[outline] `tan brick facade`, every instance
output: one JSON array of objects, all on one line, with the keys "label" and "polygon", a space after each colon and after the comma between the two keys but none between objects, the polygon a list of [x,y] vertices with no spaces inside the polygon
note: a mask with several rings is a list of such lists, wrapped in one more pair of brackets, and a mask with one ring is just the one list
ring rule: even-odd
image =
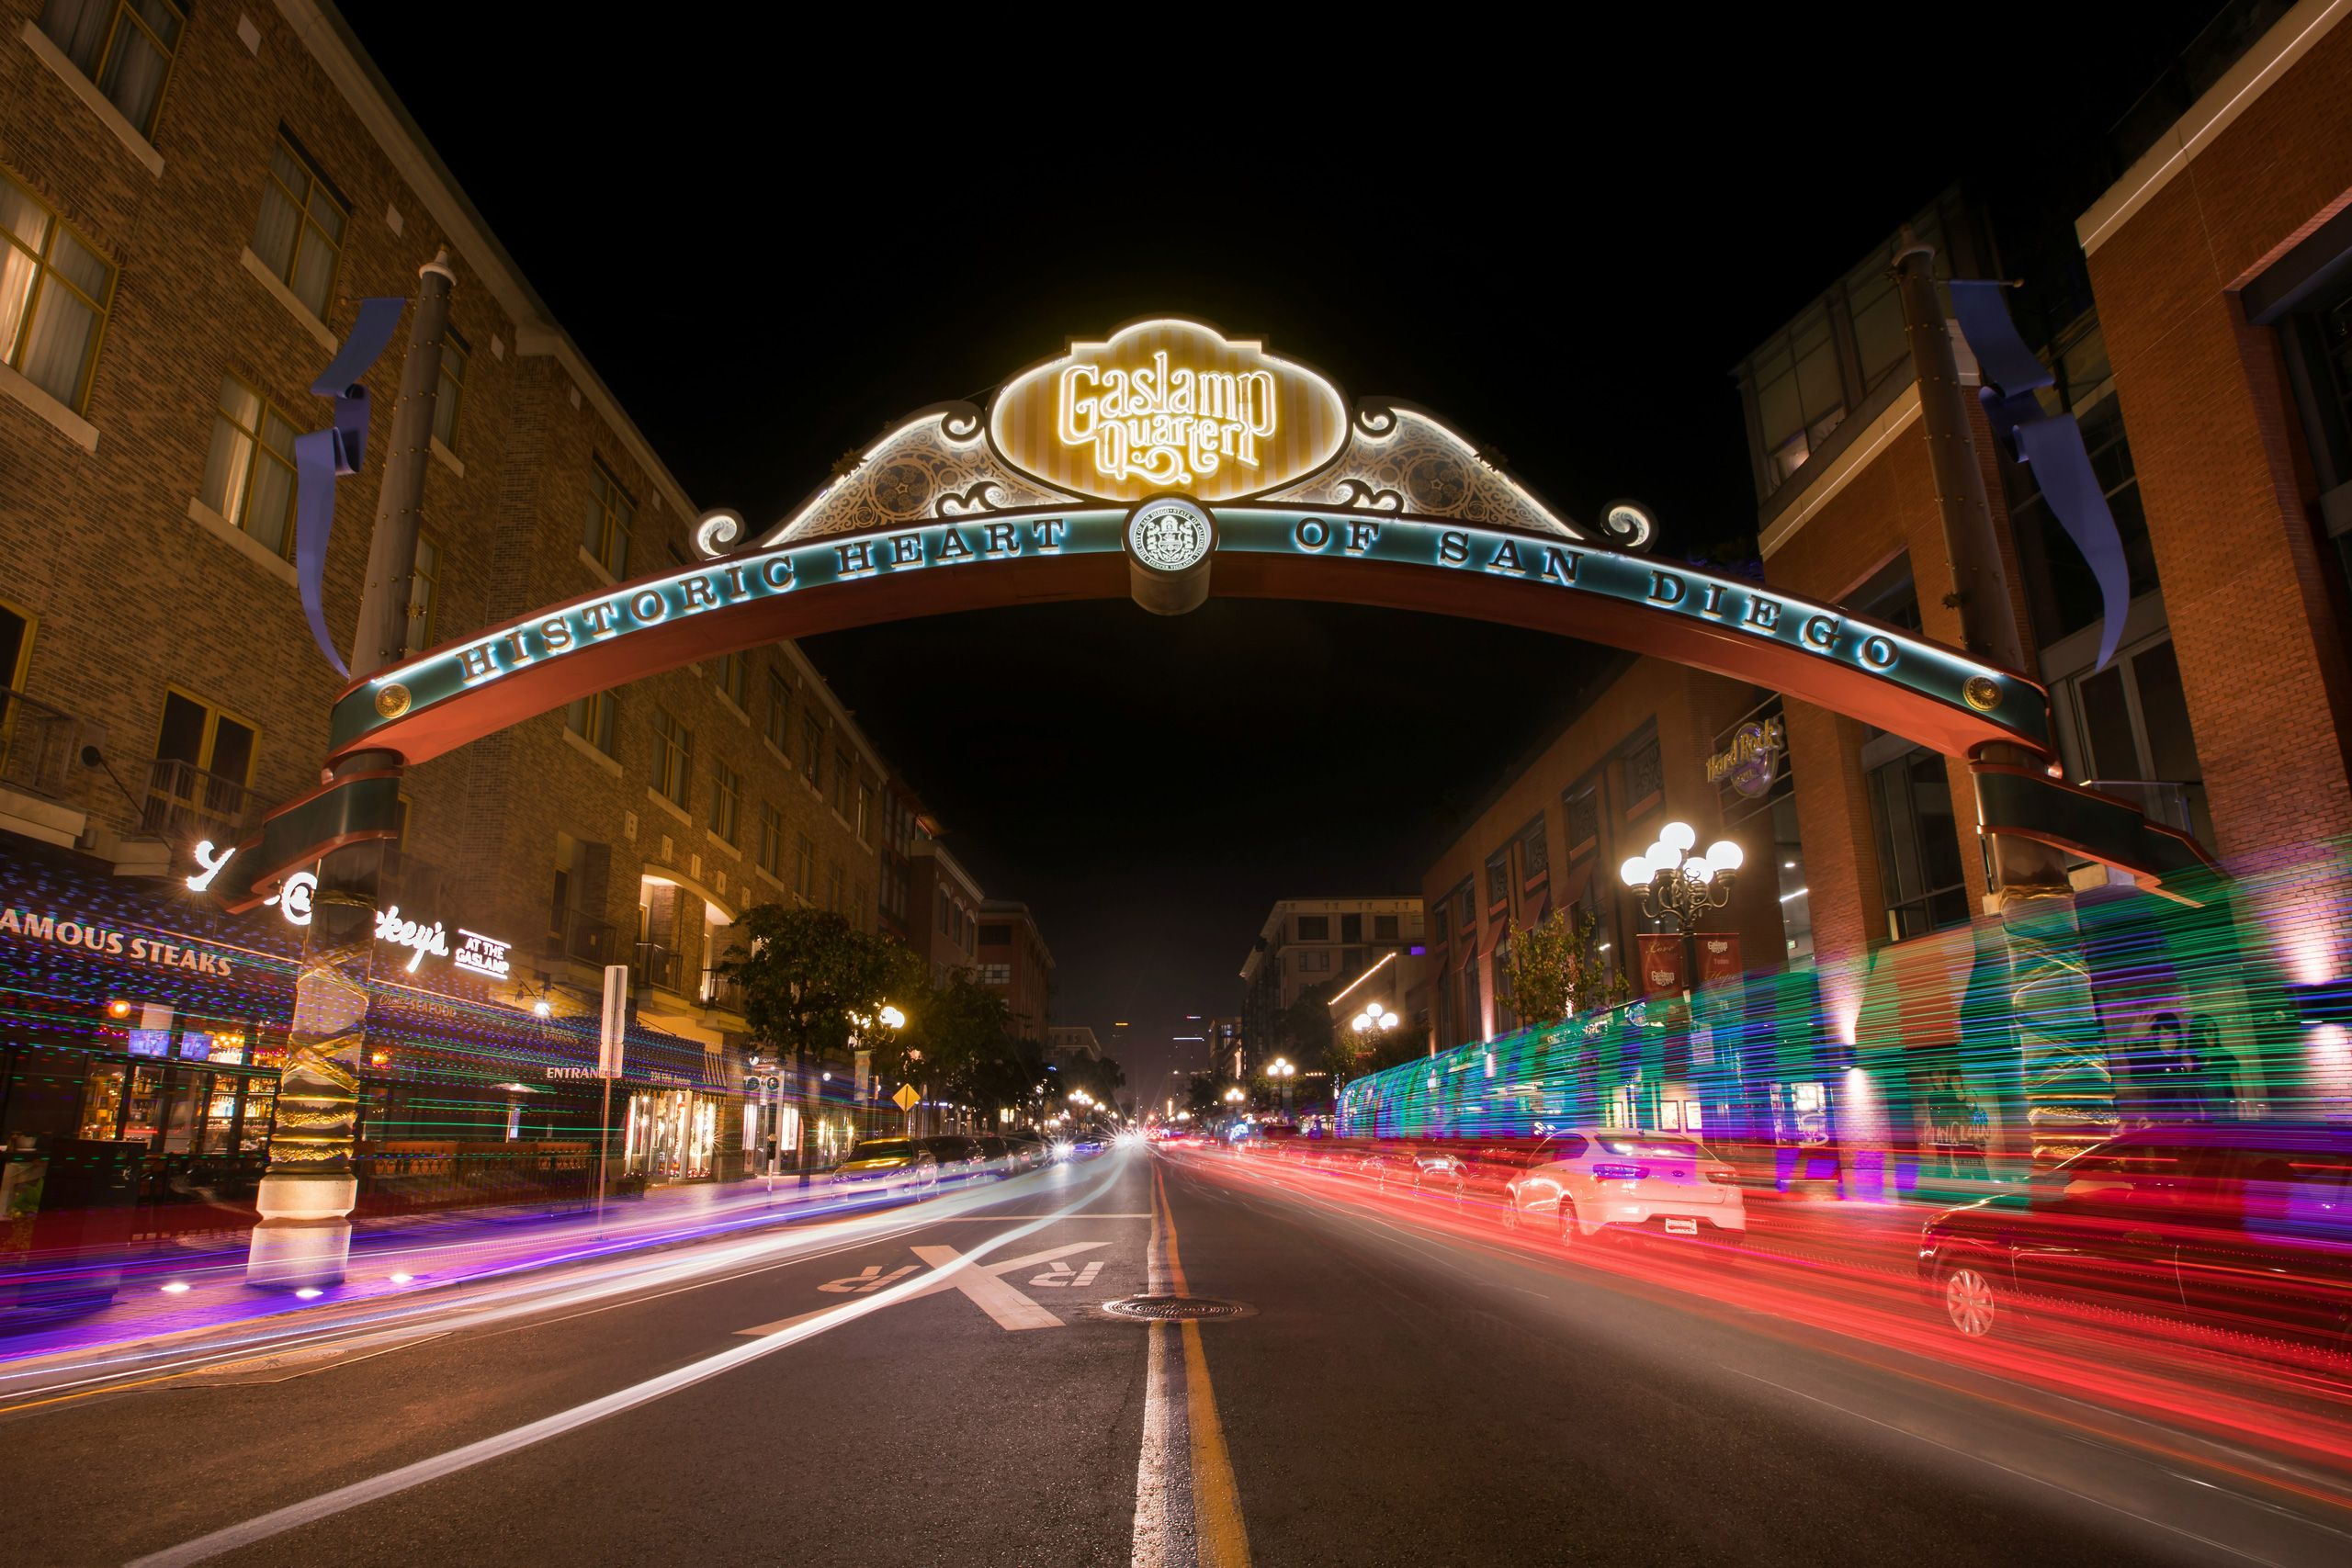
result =
[{"label": "tan brick facade", "polygon": [[[328,18],[301,5],[192,8],[151,140],[129,139],[31,42],[40,0],[0,0],[0,165],[114,266],[116,280],[85,409],[96,449],[17,377],[0,400],[0,601],[35,622],[22,689],[32,701],[68,716],[113,771],[70,767],[49,792],[85,819],[85,843],[132,862],[167,689],[180,691],[258,729],[250,788],[232,827],[316,784],[337,678],[311,641],[288,565],[199,504],[223,373],[248,381],[300,431],[324,424],[328,405],[307,391],[365,295],[413,296],[420,266],[446,245],[457,274],[450,321],[469,353],[453,439],[428,467],[423,531],[440,550],[432,637],[440,643],[595,586],[600,570],[580,547],[592,474],[600,465],[635,502],[630,576],[686,558],[695,510]],[[718,1042],[741,1018],[695,1004],[725,920],[752,904],[803,897],[875,928],[884,765],[797,649],[783,645],[745,654],[741,705],[722,694],[715,660],[621,688],[609,757],[569,734],[562,712],[541,716],[413,771],[395,895],[514,942],[516,979],[591,986],[595,964],[548,956],[560,835],[581,846],[569,902],[612,931],[601,952],[617,962],[634,953],[643,913],[651,941],[676,953],[674,979],[649,1000],[659,1026]],[[250,254],[274,142],[290,137],[348,209],[325,321],[311,320]],[[364,469],[341,482],[324,596],[329,627],[346,646],[352,633],[406,325],[366,380],[378,412]],[[694,737],[685,801],[674,808],[653,789],[659,710]],[[719,769],[739,781],[731,844],[710,826]],[[760,866],[763,811],[781,822],[772,871]],[[781,682],[789,710],[772,742],[772,681]],[[175,875],[187,871],[186,842],[171,842]]]}]

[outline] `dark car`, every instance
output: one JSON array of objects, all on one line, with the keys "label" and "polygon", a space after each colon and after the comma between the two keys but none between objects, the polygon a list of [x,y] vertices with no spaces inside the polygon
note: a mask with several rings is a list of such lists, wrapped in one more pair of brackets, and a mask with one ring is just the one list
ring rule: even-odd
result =
[{"label": "dark car", "polygon": [[1022,1168],[1012,1143],[1006,1138],[992,1134],[985,1134],[977,1139],[990,1173],[1008,1179]]},{"label": "dark car", "polygon": [[938,1179],[943,1182],[966,1181],[993,1174],[989,1160],[978,1138],[956,1134],[943,1134],[919,1140],[936,1161]]},{"label": "dark car", "polygon": [[2352,1128],[2223,1125],[2153,1128],[2109,1139],[2032,1178],[2024,1198],[1997,1197],[1938,1214],[1923,1229],[1918,1270],[1934,1304],[1955,1331],[1976,1338],[1996,1332],[2021,1297],[2117,1307],[2352,1350]]}]

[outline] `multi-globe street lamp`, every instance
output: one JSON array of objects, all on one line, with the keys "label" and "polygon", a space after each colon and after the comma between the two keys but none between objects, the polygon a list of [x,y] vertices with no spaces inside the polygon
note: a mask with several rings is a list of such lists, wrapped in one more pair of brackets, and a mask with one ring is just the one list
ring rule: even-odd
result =
[{"label": "multi-globe street lamp", "polygon": [[1697,834],[1686,822],[1668,821],[1645,854],[1628,858],[1621,866],[1621,879],[1628,888],[1641,894],[1645,918],[1669,922],[1683,949],[1680,964],[1686,991],[1696,985],[1695,965],[1691,962],[1697,922],[1707,913],[1728,907],[1736,876],[1745,859],[1738,843],[1725,839],[1711,845],[1703,856],[1693,853]]},{"label": "multi-globe street lamp", "polygon": [[1279,1083],[1281,1090],[1281,1107],[1283,1118],[1287,1122],[1291,1118],[1291,1082],[1297,1071],[1296,1066],[1279,1056],[1268,1065],[1268,1074]]}]

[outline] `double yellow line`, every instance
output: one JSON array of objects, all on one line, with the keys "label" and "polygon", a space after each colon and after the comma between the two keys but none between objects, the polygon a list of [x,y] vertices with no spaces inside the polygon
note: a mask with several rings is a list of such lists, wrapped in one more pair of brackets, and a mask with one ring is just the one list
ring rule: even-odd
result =
[{"label": "double yellow line", "polygon": [[[1175,1325],[1182,1337],[1194,1545],[1200,1568],[1249,1568],[1251,1558],[1228,1448],[1216,1406],[1198,1321],[1185,1320]],[[1154,1227],[1173,1295],[1189,1294],[1162,1174],[1154,1161]],[[1153,1325],[1153,1354],[1160,1354],[1163,1325]]]}]

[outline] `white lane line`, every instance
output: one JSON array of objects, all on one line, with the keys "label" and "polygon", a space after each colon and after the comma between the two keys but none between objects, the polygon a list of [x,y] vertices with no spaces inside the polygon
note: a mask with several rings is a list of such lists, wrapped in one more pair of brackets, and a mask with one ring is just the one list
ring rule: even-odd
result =
[{"label": "white lane line", "polygon": [[[1147,1328],[1147,1377],[1131,1552],[1131,1568],[1195,1568],[1199,1556],[1190,1492],[1189,1433],[1181,1370],[1175,1367],[1176,1342],[1171,1324],[1154,1320]],[[1164,1261],[1159,1216],[1155,1211],[1148,1252],[1148,1293],[1168,1294],[1171,1281]]]},{"label": "white lane line", "polygon": [[[911,1294],[923,1281],[910,1280],[876,1295],[852,1301],[799,1320],[790,1326],[558,1414],[365,1480],[346,1485],[133,1561],[128,1568],[183,1568],[462,1471],[658,1400],[853,1321]],[[1067,1217],[1068,1211],[1039,1218],[988,1240],[947,1267],[962,1270],[1002,1246]],[[1114,1170],[1071,1209],[1100,1197],[1116,1177]]]},{"label": "white lane line", "polygon": [[2203,1545],[2207,1548],[2272,1568],[2285,1568],[2277,1562],[2105,1500],[2034,1473],[2009,1466],[1984,1455],[1861,1413],[1837,1403],[1727,1364],[1718,1363],[1724,1370],[1838,1413],[2059,1493]]}]

